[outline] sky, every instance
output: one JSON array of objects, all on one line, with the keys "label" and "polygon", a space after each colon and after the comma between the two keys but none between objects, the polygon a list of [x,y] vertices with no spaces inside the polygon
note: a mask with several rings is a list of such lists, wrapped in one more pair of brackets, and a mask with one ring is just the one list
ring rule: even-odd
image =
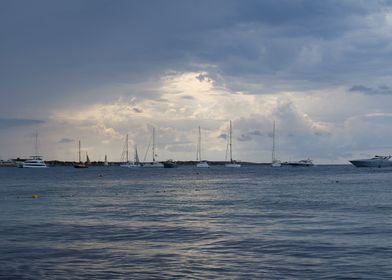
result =
[{"label": "sky", "polygon": [[161,1],[47,0],[2,0],[0,6],[0,159],[32,156],[34,152],[35,131],[39,136],[39,153],[46,160],[78,160],[78,140],[82,141],[82,150],[88,152],[91,160],[103,160],[107,154],[109,161],[120,161],[127,133],[131,152],[136,144],[141,159],[151,160],[151,153],[146,153],[154,127],[157,159],[195,160],[199,125],[202,131],[202,154],[206,160],[225,160],[229,122],[233,121],[233,158],[242,161],[271,162],[272,126],[276,122],[276,155],[282,161],[310,158],[316,163],[348,163],[349,159],[392,154],[392,1],[322,0],[173,0]]}]

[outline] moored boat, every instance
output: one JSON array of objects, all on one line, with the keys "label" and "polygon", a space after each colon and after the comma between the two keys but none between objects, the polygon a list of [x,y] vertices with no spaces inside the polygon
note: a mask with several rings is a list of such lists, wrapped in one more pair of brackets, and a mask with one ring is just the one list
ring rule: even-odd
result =
[{"label": "moored boat", "polygon": [[310,159],[304,159],[306,160],[292,161],[285,163],[285,165],[293,166],[296,167],[296,166],[301,167],[307,167],[314,166],[314,164],[312,160]]},{"label": "moored boat", "polygon": [[30,159],[23,161],[19,167],[26,168],[47,168],[47,166],[43,160],[41,156],[38,155],[38,132],[36,132],[35,137],[35,155],[30,157]]},{"label": "moored boat", "polygon": [[[157,156],[155,152],[155,128],[153,128],[152,131],[152,162],[143,162],[141,165],[142,167],[149,168],[163,168],[164,166],[164,164],[160,162],[156,161],[156,159],[155,157]],[[149,149],[149,145],[146,152],[146,156],[148,151]],[[144,161],[145,161],[146,157],[145,155]]]},{"label": "moored boat", "polygon": [[375,167],[379,168],[384,167],[392,167],[392,160],[390,160],[392,156],[379,156],[377,155],[372,158],[368,159],[366,159],[350,160],[349,162],[355,166],[358,167]]},{"label": "moored boat", "polygon": [[202,160],[201,138],[201,129],[199,125],[198,130],[198,134],[197,151],[196,159],[198,162],[196,163],[196,167],[199,168],[209,168],[209,165],[207,161],[203,160]]},{"label": "moored boat", "polygon": [[[232,152],[232,123],[230,119],[229,136],[229,144],[228,142],[230,157],[230,162],[227,163],[226,162],[225,167],[233,168],[237,168],[241,167],[241,164],[237,163],[234,159],[233,161]],[[227,157],[227,150],[226,152],[226,159]]]},{"label": "moored boat", "polygon": [[73,167],[76,168],[88,168],[88,165],[90,162],[87,152],[86,153],[86,162],[82,162],[81,159],[81,142],[79,139],[79,149],[78,153],[79,157],[79,162],[73,164]]},{"label": "moored boat", "polygon": [[40,156],[32,156],[31,158],[23,162],[21,166],[23,168],[47,168],[47,166]]},{"label": "moored boat", "polygon": [[275,148],[276,150],[275,139],[275,120],[273,123],[273,138],[272,155],[272,159],[271,166],[274,167],[281,167],[281,161],[277,159],[276,158],[276,153]]},{"label": "moored boat", "polygon": [[164,168],[173,168],[177,167],[177,163],[175,161],[171,160],[166,160],[168,161],[163,162]]}]

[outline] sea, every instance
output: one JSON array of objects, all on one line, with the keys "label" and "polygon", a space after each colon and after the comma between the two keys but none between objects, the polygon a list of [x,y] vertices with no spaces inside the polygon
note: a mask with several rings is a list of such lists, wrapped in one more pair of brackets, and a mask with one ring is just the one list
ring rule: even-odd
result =
[{"label": "sea", "polygon": [[170,169],[103,167],[76,169],[69,167],[54,167],[43,169],[0,168],[0,279],[257,279],[392,279],[392,169],[357,168],[347,165],[322,165],[311,167],[286,167],[276,168],[258,165],[231,169],[220,166],[203,169],[186,166]]}]

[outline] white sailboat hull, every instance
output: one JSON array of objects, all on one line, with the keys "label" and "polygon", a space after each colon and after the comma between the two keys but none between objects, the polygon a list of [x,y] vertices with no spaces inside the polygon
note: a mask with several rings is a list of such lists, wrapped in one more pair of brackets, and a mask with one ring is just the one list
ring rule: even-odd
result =
[{"label": "white sailboat hull", "polygon": [[240,168],[241,166],[241,164],[233,163],[229,163],[225,164],[225,167],[234,168]]},{"label": "white sailboat hull", "polygon": [[205,162],[200,162],[196,164],[196,167],[199,168],[209,168],[210,167],[208,163],[204,161]]},{"label": "white sailboat hull", "polygon": [[121,164],[120,167],[125,168],[137,168],[141,167],[141,165],[137,163],[133,163],[131,162],[129,163]]},{"label": "white sailboat hull", "polygon": [[163,163],[158,162],[155,162],[151,163],[146,163],[141,166],[144,168],[162,168],[164,167]]}]

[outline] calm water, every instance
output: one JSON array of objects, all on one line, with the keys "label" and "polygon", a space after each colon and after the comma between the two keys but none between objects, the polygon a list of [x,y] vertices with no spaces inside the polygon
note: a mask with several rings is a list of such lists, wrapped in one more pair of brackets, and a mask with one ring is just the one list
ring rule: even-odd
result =
[{"label": "calm water", "polygon": [[[276,168],[257,166],[237,169],[215,167],[208,170],[197,170],[191,167],[182,167],[175,169],[125,169],[117,167],[80,169],[61,167],[38,170],[10,168],[0,168],[0,279],[242,279],[392,279],[392,170],[357,169],[350,166],[319,166],[312,168]],[[39,199],[33,199],[31,194],[39,194]]]}]

